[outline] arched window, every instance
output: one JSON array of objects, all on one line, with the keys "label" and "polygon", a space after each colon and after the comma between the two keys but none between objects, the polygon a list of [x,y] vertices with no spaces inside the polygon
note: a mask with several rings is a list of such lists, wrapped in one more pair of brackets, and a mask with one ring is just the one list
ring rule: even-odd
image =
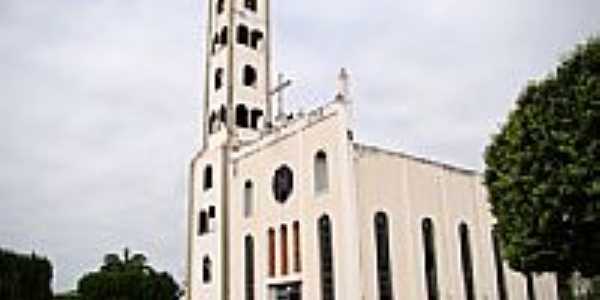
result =
[{"label": "arched window", "polygon": [[320,276],[322,300],[335,300],[335,291],[333,257],[332,231],[331,222],[329,216],[324,215],[318,219],[318,232],[320,256]]},{"label": "arched window", "polygon": [[280,240],[281,244],[280,248],[281,270],[281,275],[287,275],[288,273],[288,248],[287,244],[288,240],[288,236],[287,225],[283,224],[282,223],[280,230],[280,236],[281,234]]},{"label": "arched window", "polygon": [[257,81],[257,72],[255,68],[249,65],[245,65],[243,69],[243,84],[246,86],[255,86],[255,85]]},{"label": "arched window", "polygon": [[240,44],[245,45],[249,45],[249,31],[248,27],[242,24],[237,26],[237,43]]},{"label": "arched window", "polygon": [[294,255],[294,271],[297,272],[301,272],[301,260],[300,229],[300,223],[296,220],[293,224],[293,233]]},{"label": "arched window", "polygon": [[250,10],[256,12],[257,10],[257,1],[255,0],[245,0],[245,7]]},{"label": "arched window", "polygon": [[205,191],[211,189],[213,186],[213,176],[212,167],[211,165],[207,165],[204,170],[203,179],[203,188]]},{"label": "arched window", "polygon": [[224,0],[218,0],[217,5],[217,14],[220,14],[224,12]]},{"label": "arched window", "polygon": [[424,247],[425,273],[428,300],[439,300],[439,293],[437,279],[437,268],[436,255],[434,235],[434,228],[432,220],[429,218],[425,218],[422,222],[423,245]]},{"label": "arched window", "polygon": [[314,182],[315,194],[319,194],[327,192],[329,187],[328,174],[327,156],[324,151],[320,150],[315,156],[314,161]]},{"label": "arched window", "polygon": [[212,264],[211,259],[207,256],[206,255],[203,259],[203,263],[202,264],[203,268],[202,275],[202,279],[203,283],[210,283],[212,279]]},{"label": "arched window", "polygon": [[215,72],[214,84],[215,90],[219,90],[222,87],[223,83],[223,75],[224,71],[223,68],[217,68]]},{"label": "arched window", "polygon": [[249,127],[248,116],[248,110],[245,105],[239,103],[236,107],[236,125],[242,128],[247,128]]},{"label": "arched window", "polygon": [[475,300],[474,286],[473,271],[472,254],[471,249],[469,232],[467,224],[461,223],[459,226],[458,230],[460,241],[460,251],[461,255],[463,276],[463,280],[465,295],[467,300]]},{"label": "arched window", "polygon": [[254,242],[252,236],[248,235],[245,238],[245,271],[245,290],[246,300],[254,300],[254,284],[255,280],[254,275]]},{"label": "arched window", "polygon": [[496,269],[496,279],[498,298],[500,300],[508,300],[507,294],[506,283],[505,279],[504,266],[502,257],[501,250],[500,238],[498,233],[494,228],[491,233],[493,246],[494,258]]},{"label": "arched window", "polygon": [[532,273],[530,272],[526,274],[527,294],[528,300],[536,300],[536,295],[535,291],[534,278]]},{"label": "arched window", "polygon": [[271,227],[268,231],[268,251],[269,249],[268,256],[268,273],[269,277],[274,277],[275,275],[275,230]]},{"label": "arched window", "polygon": [[387,215],[382,212],[375,213],[374,224],[376,247],[376,256],[377,262],[376,266],[377,270],[377,277],[379,296],[380,300],[393,300],[393,286],[390,256],[389,227]]},{"label": "arched window", "polygon": [[250,35],[250,44],[251,48],[256,49],[258,49],[258,46],[260,42],[264,37],[264,35],[261,31],[255,30],[253,30]]},{"label": "arched window", "polygon": [[244,212],[244,216],[249,218],[252,214],[253,196],[254,191],[253,189],[253,185],[252,181],[248,180],[247,180],[244,185],[243,206]]}]

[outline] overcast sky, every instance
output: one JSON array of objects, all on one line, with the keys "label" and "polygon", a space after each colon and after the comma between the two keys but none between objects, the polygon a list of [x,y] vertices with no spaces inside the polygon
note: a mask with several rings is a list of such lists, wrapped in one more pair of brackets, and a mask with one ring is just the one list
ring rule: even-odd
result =
[{"label": "overcast sky", "polygon": [[[125,246],[146,253],[154,267],[167,270],[180,279],[184,276],[186,164],[199,145],[204,53],[205,0],[153,0],[0,0],[0,247],[47,255],[55,266],[55,290],[73,289],[80,274],[97,268],[104,253],[119,251]],[[307,109],[333,98],[336,74],[342,65],[350,70],[357,113],[357,136],[359,140],[481,170],[483,149],[527,81],[545,75],[579,42],[600,31],[600,1],[596,0],[327,0],[273,1],[275,68],[295,81],[287,93],[288,107]]]}]

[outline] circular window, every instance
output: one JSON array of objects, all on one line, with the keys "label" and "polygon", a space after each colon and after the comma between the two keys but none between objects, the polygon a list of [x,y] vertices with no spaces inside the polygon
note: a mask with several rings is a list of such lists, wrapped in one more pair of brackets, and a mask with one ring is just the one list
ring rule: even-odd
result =
[{"label": "circular window", "polygon": [[283,203],[288,199],[291,194],[293,190],[293,173],[291,169],[287,165],[283,165],[276,170],[272,180],[273,193],[276,201]]}]

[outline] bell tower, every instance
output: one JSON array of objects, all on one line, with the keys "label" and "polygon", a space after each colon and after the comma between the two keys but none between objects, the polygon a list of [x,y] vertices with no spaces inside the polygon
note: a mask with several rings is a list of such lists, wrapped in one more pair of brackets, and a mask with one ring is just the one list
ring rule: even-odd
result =
[{"label": "bell tower", "polygon": [[231,170],[231,154],[234,145],[257,138],[261,132],[271,121],[272,110],[269,97],[270,73],[270,0],[207,0],[207,19],[204,96],[202,125],[203,135],[203,146],[190,163],[188,215],[188,234],[186,296],[188,300],[233,300],[230,295],[231,287],[231,274],[230,224],[235,215],[230,213],[232,171]]},{"label": "bell tower", "polygon": [[260,130],[270,122],[271,106],[269,99],[270,70],[270,32],[269,27],[270,13],[269,0],[209,0],[206,44],[205,87],[203,129],[205,149],[229,143],[235,140],[243,141],[257,136]]}]

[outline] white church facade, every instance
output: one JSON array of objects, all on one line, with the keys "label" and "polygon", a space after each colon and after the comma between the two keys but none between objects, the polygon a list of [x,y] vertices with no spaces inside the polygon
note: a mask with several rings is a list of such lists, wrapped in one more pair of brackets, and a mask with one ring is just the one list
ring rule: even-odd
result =
[{"label": "white church facade", "polygon": [[270,79],[270,0],[208,0],[206,76],[203,123],[203,147],[190,162],[188,217],[186,299],[191,300],[377,300],[421,299],[510,300],[557,300],[555,277],[549,273],[527,277],[513,271],[502,260],[498,240],[493,232],[494,223],[480,174],[473,171],[395,151],[364,145],[355,141],[351,123],[352,100],[347,88],[348,76],[344,69],[340,73],[336,95],[329,103],[305,113],[283,114],[280,103],[272,102],[282,85],[276,86]]}]

